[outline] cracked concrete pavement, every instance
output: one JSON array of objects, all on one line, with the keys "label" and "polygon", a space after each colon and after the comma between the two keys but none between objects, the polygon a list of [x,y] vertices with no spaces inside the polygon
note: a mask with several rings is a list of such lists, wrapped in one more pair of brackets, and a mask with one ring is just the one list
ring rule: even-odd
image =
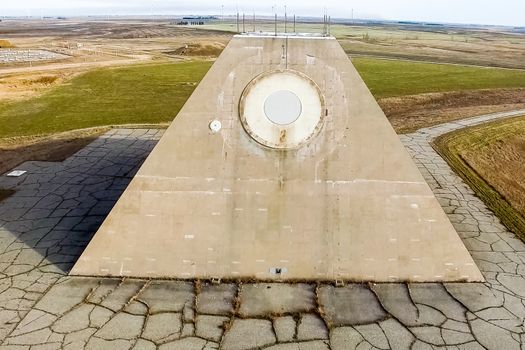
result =
[{"label": "cracked concrete pavement", "polygon": [[0,336],[2,349],[239,349],[305,350],[316,349],[525,349],[525,244],[508,231],[429,145],[429,140],[441,134],[471,125],[525,113],[517,111],[484,116],[435,126],[401,137],[486,279],[485,283],[418,284],[406,283],[371,284],[349,284],[339,287],[323,283],[229,283],[215,284],[205,281],[180,281],[68,277],[67,273],[138,168],[162,134],[160,130],[112,130],[63,163],[28,162],[16,168],[29,171],[20,178],[0,177],[0,188],[17,190],[15,194],[0,204]]}]

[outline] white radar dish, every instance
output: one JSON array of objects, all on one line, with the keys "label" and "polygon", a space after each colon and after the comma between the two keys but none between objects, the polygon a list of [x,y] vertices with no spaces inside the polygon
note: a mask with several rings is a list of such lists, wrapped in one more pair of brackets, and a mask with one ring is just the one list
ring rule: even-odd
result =
[{"label": "white radar dish", "polygon": [[249,136],[262,145],[277,149],[295,149],[309,142],[321,129],[325,116],[324,99],[319,88],[315,82],[303,73],[292,70],[272,71],[263,73],[254,78],[244,89],[239,106],[239,114],[242,125]]},{"label": "white radar dish", "polygon": [[287,125],[291,124],[297,120],[301,114],[302,108],[302,104],[298,96],[290,90],[282,90],[271,93],[264,102],[264,111],[266,116],[272,122],[279,125]]}]

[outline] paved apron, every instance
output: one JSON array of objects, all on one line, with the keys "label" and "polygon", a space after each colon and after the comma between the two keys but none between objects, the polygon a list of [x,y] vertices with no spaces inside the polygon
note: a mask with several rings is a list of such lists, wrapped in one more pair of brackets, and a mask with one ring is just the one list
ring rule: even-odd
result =
[{"label": "paved apron", "polygon": [[159,130],[112,130],[64,162],[27,162],[16,168],[29,171],[20,178],[0,177],[0,188],[17,190],[14,195],[0,204],[0,338],[4,340],[1,349],[268,349],[297,350],[320,349],[525,349],[525,293],[525,245],[507,230],[429,145],[429,140],[447,132],[492,120],[525,114],[525,110],[473,118],[422,129],[415,133],[400,136],[487,280],[484,284],[358,284],[337,287],[327,284],[305,284],[225,283],[216,285],[205,282],[85,278],[73,278],[66,275],[102,221],[162,134]]}]

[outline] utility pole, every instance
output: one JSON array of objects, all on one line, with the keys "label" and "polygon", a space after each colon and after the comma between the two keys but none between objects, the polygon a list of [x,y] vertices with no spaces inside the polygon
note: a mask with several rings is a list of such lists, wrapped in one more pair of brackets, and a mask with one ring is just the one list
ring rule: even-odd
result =
[{"label": "utility pole", "polygon": [[242,19],[242,25],[243,31],[241,32],[246,33],[245,28],[245,15],[243,12]]},{"label": "utility pole", "polygon": [[294,13],[294,24],[293,29],[294,27],[294,33],[296,33],[296,16]]},{"label": "utility pole", "polygon": [[237,21],[236,20],[237,25],[237,33],[241,32],[240,31],[239,24],[239,12],[237,12],[237,17],[236,15]]},{"label": "utility pole", "polygon": [[254,11],[253,16],[253,31],[255,34],[256,30],[256,16]]}]

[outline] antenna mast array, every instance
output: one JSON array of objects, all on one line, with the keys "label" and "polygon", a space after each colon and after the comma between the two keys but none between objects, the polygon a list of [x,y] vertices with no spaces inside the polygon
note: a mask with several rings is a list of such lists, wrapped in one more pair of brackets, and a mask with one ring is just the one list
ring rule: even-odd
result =
[{"label": "antenna mast array", "polygon": [[285,10],[284,14],[285,18],[284,16],[284,32],[287,33],[287,7],[285,4],[284,9]]},{"label": "antenna mast array", "polygon": [[328,15],[327,9],[325,6],[325,12],[323,18],[323,35],[326,36],[330,36],[331,32],[331,16]]},{"label": "antenna mast array", "polygon": [[[272,34],[276,36],[280,35],[278,29],[279,21],[283,21],[284,29],[283,35],[284,34],[292,33],[297,34],[297,23],[298,17],[293,13],[293,30],[292,32],[291,23],[292,19],[290,17],[289,19],[288,6],[284,4],[284,16],[280,18],[277,10],[277,6],[272,6],[272,17],[264,16],[258,20],[255,12],[253,12],[252,22],[252,26],[250,26],[250,14],[246,19],[246,14],[237,7],[236,20],[236,27],[237,33],[247,33],[252,30],[256,34],[258,25],[262,26],[261,33],[265,30],[267,34]],[[327,7],[324,8],[323,23],[322,36],[331,36],[331,15],[329,17]],[[224,21],[224,12],[222,12],[222,18]],[[269,30],[269,26],[274,28],[270,29]],[[224,11],[222,5],[221,10]],[[248,23],[245,23],[247,19]]]}]

